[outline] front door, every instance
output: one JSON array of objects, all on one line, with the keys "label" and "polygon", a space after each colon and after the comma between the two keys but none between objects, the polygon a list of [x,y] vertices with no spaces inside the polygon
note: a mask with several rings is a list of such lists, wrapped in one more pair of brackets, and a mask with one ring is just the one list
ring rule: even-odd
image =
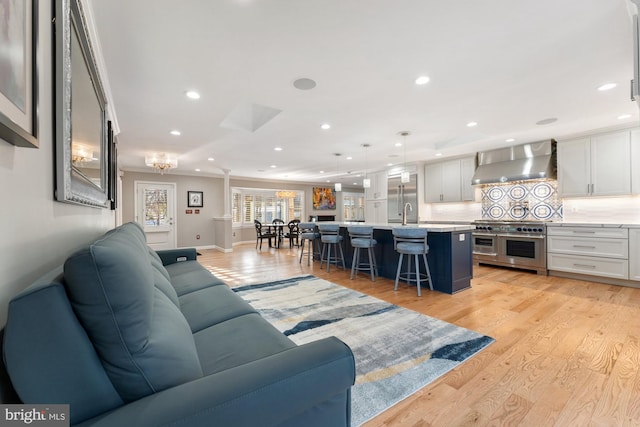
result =
[{"label": "front door", "polygon": [[176,183],[165,183],[136,181],[135,185],[136,191],[136,201],[135,205],[136,217],[136,221],[141,224],[147,237],[147,242],[150,247],[156,250],[168,249],[172,249],[177,246],[176,239],[176,203],[175,199],[176,187]]}]

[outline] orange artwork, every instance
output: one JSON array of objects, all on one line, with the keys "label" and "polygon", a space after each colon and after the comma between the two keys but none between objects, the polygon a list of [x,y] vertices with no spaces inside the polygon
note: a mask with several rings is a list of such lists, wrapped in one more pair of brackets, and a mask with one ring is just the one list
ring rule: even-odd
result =
[{"label": "orange artwork", "polygon": [[332,188],[330,187],[313,187],[313,208],[317,210],[336,210],[336,198]]}]

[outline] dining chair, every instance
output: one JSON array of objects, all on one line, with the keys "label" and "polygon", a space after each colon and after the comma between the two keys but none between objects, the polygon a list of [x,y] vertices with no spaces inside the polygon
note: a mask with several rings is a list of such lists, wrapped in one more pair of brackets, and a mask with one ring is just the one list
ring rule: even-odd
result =
[{"label": "dining chair", "polygon": [[289,247],[295,246],[299,246],[299,238],[300,232],[299,228],[300,220],[298,219],[294,219],[289,221],[287,225],[288,226],[288,230],[283,237],[288,238],[289,242]]},{"label": "dining chair", "polygon": [[262,247],[262,242],[264,239],[268,239],[269,247],[272,247],[271,240],[273,238],[277,238],[277,234],[269,230],[263,230],[263,226],[261,222],[257,220],[254,220],[254,224],[256,229],[256,249],[258,249],[258,241],[260,244],[260,251]]}]

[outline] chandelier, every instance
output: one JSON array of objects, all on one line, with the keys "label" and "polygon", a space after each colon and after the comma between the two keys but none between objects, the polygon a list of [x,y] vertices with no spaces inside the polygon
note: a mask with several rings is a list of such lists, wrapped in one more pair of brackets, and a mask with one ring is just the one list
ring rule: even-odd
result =
[{"label": "chandelier", "polygon": [[163,153],[161,154],[156,154],[145,156],[145,164],[161,174],[165,174],[163,173],[171,168],[176,168],[178,164],[177,159],[175,156]]},{"label": "chandelier", "polygon": [[72,150],[71,159],[73,165],[77,165],[81,163],[85,163],[90,162],[97,160],[94,153],[89,146],[82,144],[76,143],[72,143]]},{"label": "chandelier", "polygon": [[295,198],[297,195],[297,191],[287,190],[276,191],[276,197],[279,198]]}]

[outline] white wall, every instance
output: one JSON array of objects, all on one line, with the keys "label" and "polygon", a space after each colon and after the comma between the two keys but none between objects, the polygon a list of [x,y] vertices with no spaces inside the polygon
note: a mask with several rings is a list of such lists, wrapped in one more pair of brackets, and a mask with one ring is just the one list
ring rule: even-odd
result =
[{"label": "white wall", "polygon": [[0,324],[5,324],[8,301],[18,292],[40,276],[62,263],[69,254],[114,225],[114,211],[61,203],[54,201],[54,150],[52,134],[52,99],[51,2],[36,2],[39,6],[39,133],[40,149],[19,148],[0,140]]}]

